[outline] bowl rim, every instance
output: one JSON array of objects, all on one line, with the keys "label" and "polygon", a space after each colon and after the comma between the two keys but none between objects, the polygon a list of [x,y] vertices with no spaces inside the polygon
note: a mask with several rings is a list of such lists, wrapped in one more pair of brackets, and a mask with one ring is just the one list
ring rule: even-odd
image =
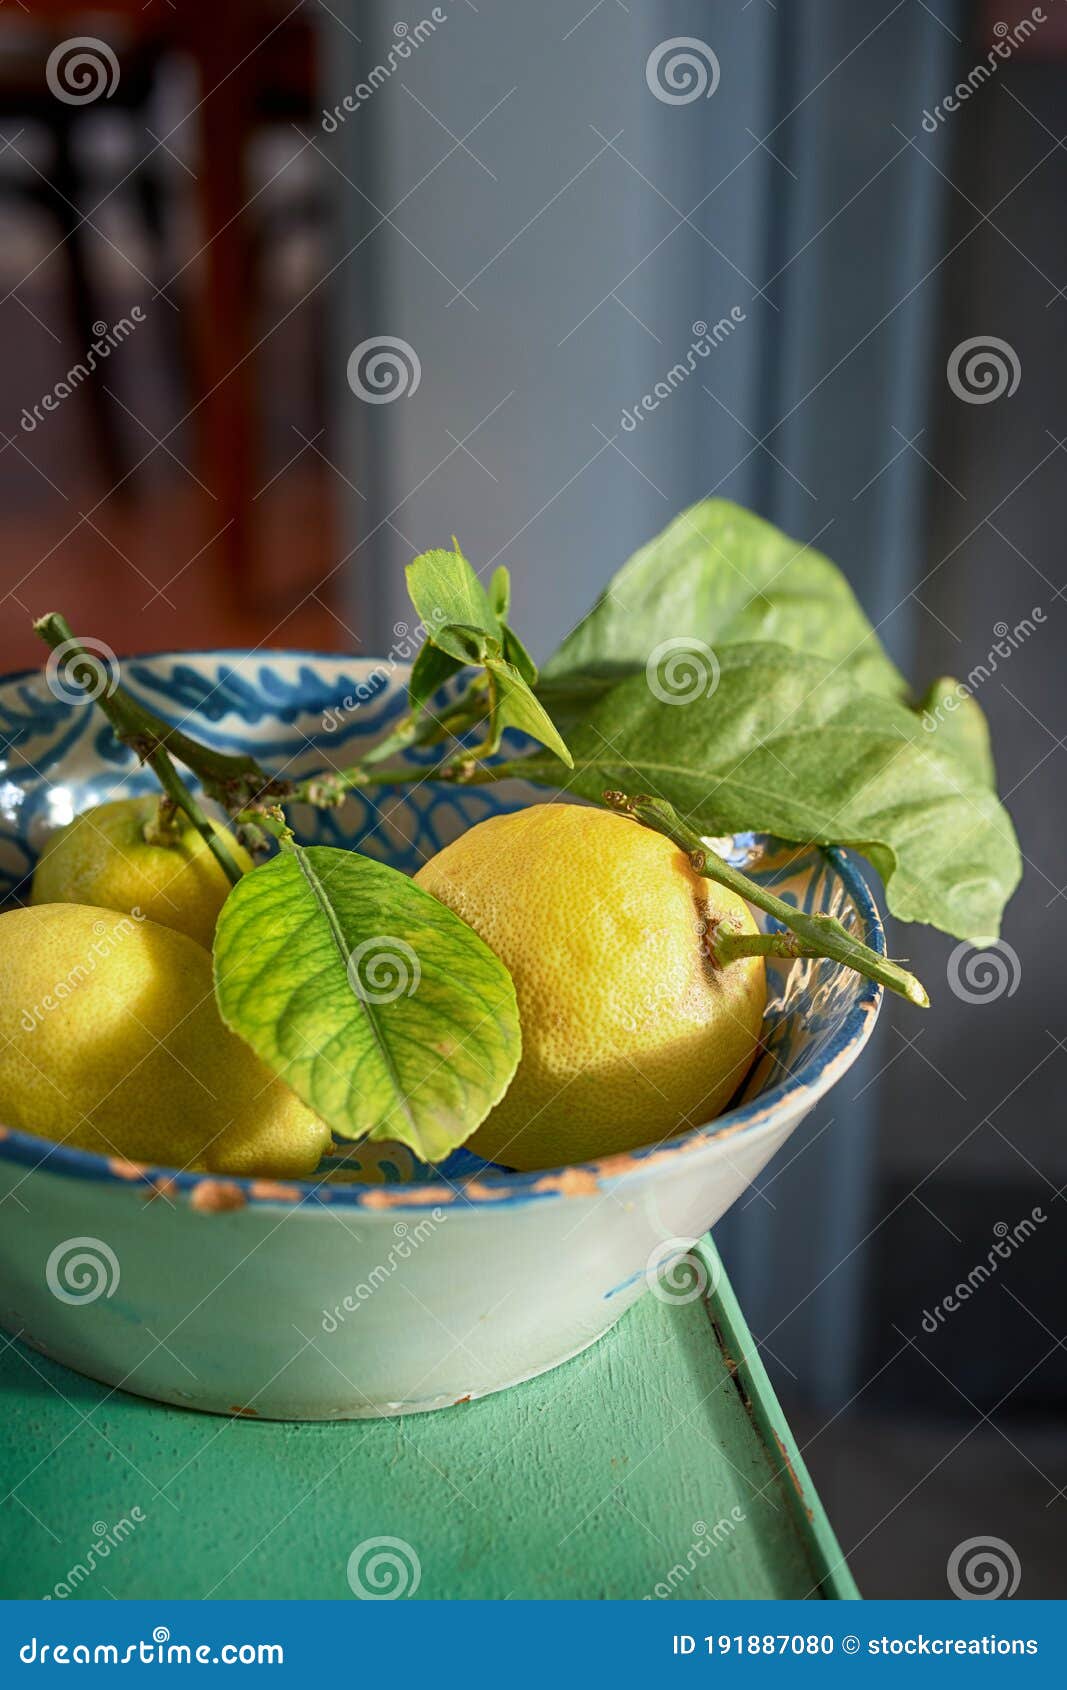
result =
[{"label": "bowl rim", "polygon": [[[855,998],[839,1028],[817,1053],[815,1073],[802,1080],[789,1075],[748,1102],[729,1109],[711,1121],[661,1142],[586,1162],[526,1172],[487,1168],[472,1175],[414,1185],[330,1184],[321,1179],[278,1179],[170,1169],[68,1146],[0,1123],[0,1158],[43,1171],[105,1183],[148,1187],[148,1195],[180,1191],[204,1209],[280,1204],[332,1210],[353,1208],[397,1214],[437,1208],[496,1207],[557,1198],[601,1195],[663,1163],[712,1151],[721,1140],[781,1124],[803,1103],[805,1113],[830,1089],[860,1054],[871,1035],[883,999],[883,986],[856,974]],[[866,943],[882,956],[886,954],[884,927],[873,896],[854,859],[841,847],[811,847],[826,859],[842,883],[859,916]],[[258,657],[246,648],[217,647],[127,655],[118,662],[184,657]],[[375,657],[300,648],[266,647],[262,655],[375,664]],[[0,687],[42,676],[39,668],[0,675]]]}]

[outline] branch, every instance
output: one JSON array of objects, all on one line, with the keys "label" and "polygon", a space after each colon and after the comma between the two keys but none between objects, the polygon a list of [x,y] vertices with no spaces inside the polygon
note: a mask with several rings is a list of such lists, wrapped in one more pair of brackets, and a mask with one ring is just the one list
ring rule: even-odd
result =
[{"label": "branch", "polygon": [[[34,623],[35,630],[54,650],[62,651],[62,661],[71,679],[87,688],[88,700],[96,703],[111,723],[117,737],[153,769],[169,801],[184,811],[232,884],[236,884],[243,874],[221,837],[177,773],[166,746],[166,740],[183,739],[136,702],[117,682],[99,688],[100,661],[78,644],[64,618],[55,612]],[[197,746],[198,753],[207,750]],[[156,723],[163,731],[157,733]]]},{"label": "branch", "polygon": [[[205,792],[230,810],[266,792],[272,795],[277,784],[250,755],[222,753],[198,742],[171,725],[134,698],[116,682],[101,689],[95,699],[112,724],[117,737],[147,762],[146,746],[164,748],[199,777]],[[33,623],[34,630],[53,650],[62,653],[63,663],[74,679],[93,689],[99,680],[100,660],[81,646],[61,613],[48,613]]]},{"label": "branch", "polygon": [[680,819],[673,807],[665,801],[642,796],[632,799],[622,792],[604,792],[604,803],[661,833],[686,852],[696,873],[725,886],[790,929],[788,934],[743,935],[722,922],[710,945],[714,956],[724,965],[738,956],[761,954],[792,956],[822,956],[854,970],[902,996],[919,1007],[929,1007],[928,994],[915,976],[853,937],[835,917],[802,913],[737,870],[707,846],[698,834]]}]

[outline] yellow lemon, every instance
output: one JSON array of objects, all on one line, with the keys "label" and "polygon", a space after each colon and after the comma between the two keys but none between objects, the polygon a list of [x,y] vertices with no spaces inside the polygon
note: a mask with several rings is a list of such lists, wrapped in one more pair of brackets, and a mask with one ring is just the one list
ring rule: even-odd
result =
[{"label": "yellow lemon", "polygon": [[757,931],[747,907],[735,894],[695,874],[684,853],[659,834],[600,809],[555,802],[488,819],[454,841],[420,869],[415,879],[472,926],[506,964],[515,981],[522,1033],[522,1058],[509,1090],[467,1144],[482,1157],[524,1170],[593,1159],[662,1140],[710,1119],[724,1107],[746,1074],[756,1052],[766,997],[763,957],[739,959],[722,969],[712,962],[705,943],[710,924],[727,917],[747,932]]},{"label": "yellow lemon", "polygon": [[0,916],[0,1122],[49,1139],[127,1160],[221,1173],[297,1178],[312,1172],[331,1141],[327,1128],[222,1022],[215,1005],[210,954],[174,929],[107,909],[62,903],[17,909]]},{"label": "yellow lemon", "polygon": [[[34,875],[31,896],[33,904],[73,903],[97,906],[129,913],[138,908],[146,918],[183,933],[210,949],[219,911],[229,892],[229,881],[199,833],[180,814],[174,843],[147,843],[144,830],[158,812],[158,795],[114,800],[84,811],[48,839]],[[243,872],[251,868],[251,859],[226,828],[213,822],[214,828]]]}]

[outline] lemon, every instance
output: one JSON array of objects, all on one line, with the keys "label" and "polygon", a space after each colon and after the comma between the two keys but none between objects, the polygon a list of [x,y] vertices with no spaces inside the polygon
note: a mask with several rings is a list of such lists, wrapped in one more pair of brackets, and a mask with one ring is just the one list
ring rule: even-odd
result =
[{"label": "lemon", "polygon": [[[137,909],[148,919],[184,933],[210,949],[219,911],[230,889],[229,881],[201,835],[179,814],[175,843],[147,843],[143,832],[158,811],[158,796],[148,795],[111,801],[82,812],[48,839],[34,875],[31,896],[33,904],[74,903],[97,906],[129,913]],[[226,828],[211,823],[243,872],[252,867],[251,859]]]},{"label": "lemon", "polygon": [[754,1059],[766,997],[763,957],[739,959],[722,969],[711,962],[705,944],[709,923],[728,917],[747,933],[757,931],[747,907],[735,894],[693,873],[685,854],[662,836],[603,810],[557,802],[482,821],[430,860],[414,877],[477,931],[509,969],[516,985],[522,1033],[522,1058],[508,1091],[467,1144],[481,1156],[523,1170],[593,1159],[662,1140],[710,1119],[727,1104]]},{"label": "lemon", "polygon": [[0,915],[0,1122],[49,1139],[129,1160],[220,1173],[297,1177],[311,1173],[331,1141],[327,1128],[222,1022],[215,1005],[211,956],[200,945],[171,928],[106,909],[64,903],[22,908]]}]

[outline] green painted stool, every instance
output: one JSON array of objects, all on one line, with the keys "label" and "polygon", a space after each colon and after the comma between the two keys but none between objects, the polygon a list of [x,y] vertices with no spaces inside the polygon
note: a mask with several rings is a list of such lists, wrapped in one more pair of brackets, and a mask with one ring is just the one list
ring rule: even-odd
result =
[{"label": "green painted stool", "polygon": [[705,1240],[690,1258],[691,1283],[666,1302],[649,1293],[596,1345],[569,1363],[524,1385],[457,1408],[396,1419],[315,1424],[223,1419],[163,1407],[85,1380],[10,1340],[0,1356],[5,1405],[0,1427],[0,1597],[341,1598],[387,1592],[425,1598],[850,1598],[858,1595],[711,1243]]}]

